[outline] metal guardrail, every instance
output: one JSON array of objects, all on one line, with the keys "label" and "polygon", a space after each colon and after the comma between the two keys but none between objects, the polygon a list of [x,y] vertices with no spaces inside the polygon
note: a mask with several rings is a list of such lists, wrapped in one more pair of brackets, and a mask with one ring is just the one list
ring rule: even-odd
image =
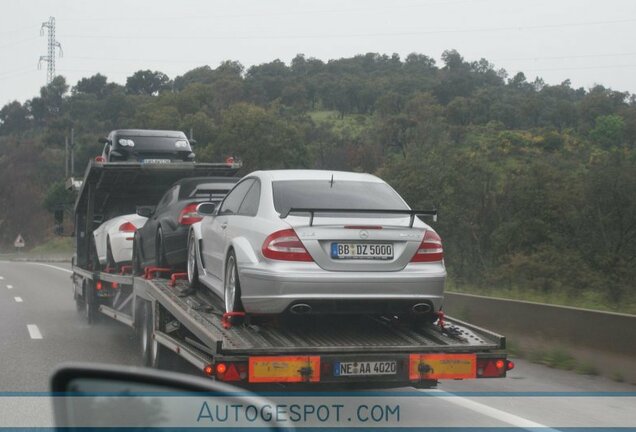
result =
[{"label": "metal guardrail", "polygon": [[615,379],[619,379],[636,384],[636,315],[600,311],[564,306],[452,292],[446,292],[444,307],[445,311],[460,318],[506,335],[507,340],[520,344],[518,348],[543,351],[558,349],[570,354],[581,364],[592,366],[597,373]]},{"label": "metal guardrail", "polygon": [[468,321],[494,330],[504,334],[518,334],[531,337],[544,338],[552,342],[559,341],[568,345],[605,351],[633,357],[636,362],[636,315],[609,312],[555,305],[451,292],[445,294],[445,311]]}]

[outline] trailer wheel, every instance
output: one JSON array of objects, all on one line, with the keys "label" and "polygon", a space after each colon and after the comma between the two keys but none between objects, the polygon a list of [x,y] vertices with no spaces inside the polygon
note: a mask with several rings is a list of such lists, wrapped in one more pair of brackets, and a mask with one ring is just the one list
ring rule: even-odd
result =
[{"label": "trailer wheel", "polygon": [[178,366],[179,357],[162,345],[157,342],[153,336],[154,332],[154,323],[155,319],[151,302],[144,302],[143,312],[144,325],[142,329],[141,340],[143,363],[146,366],[158,369],[169,370],[175,370]]},{"label": "trailer wheel", "polygon": [[93,282],[85,279],[84,284],[83,293],[84,291],[84,301],[85,305],[84,310],[84,314],[88,324],[91,325],[95,323],[97,319],[97,311],[98,307],[97,300],[94,294],[94,289]]},{"label": "trailer wheel", "polygon": [[85,309],[86,305],[85,300],[82,296],[78,295],[76,290],[74,288],[74,298],[76,306],[76,309],[78,313],[83,315],[85,313]]}]

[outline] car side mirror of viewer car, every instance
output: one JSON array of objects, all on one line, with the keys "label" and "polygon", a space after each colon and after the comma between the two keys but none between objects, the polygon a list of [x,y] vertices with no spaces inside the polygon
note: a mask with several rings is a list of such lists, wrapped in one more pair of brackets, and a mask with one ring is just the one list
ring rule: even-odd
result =
[{"label": "car side mirror of viewer car", "polygon": [[146,207],[148,206],[144,207],[138,207],[136,210],[136,214],[140,216],[148,218],[152,216],[154,212],[154,209],[151,207]]},{"label": "car side mirror of viewer car", "polygon": [[[96,364],[75,364],[71,363],[59,366],[51,377],[50,388],[54,395],[53,402],[55,424],[57,428],[85,428],[102,427],[115,428],[148,427],[175,428],[182,424],[186,426],[196,426],[196,413],[200,412],[203,401],[210,407],[220,406],[238,407],[237,418],[245,418],[247,407],[253,405],[258,407],[272,406],[272,402],[257,395],[229,385],[203,378],[172,372],[116,365]],[[269,421],[259,419],[254,423],[250,423],[250,427],[263,428],[263,430],[282,430],[281,426],[273,419]],[[188,412],[195,412],[189,417]]]},{"label": "car side mirror of viewer car", "polygon": [[216,208],[216,204],[211,202],[203,202],[205,203],[200,203],[197,207],[197,213],[202,216],[209,216],[213,214]]}]

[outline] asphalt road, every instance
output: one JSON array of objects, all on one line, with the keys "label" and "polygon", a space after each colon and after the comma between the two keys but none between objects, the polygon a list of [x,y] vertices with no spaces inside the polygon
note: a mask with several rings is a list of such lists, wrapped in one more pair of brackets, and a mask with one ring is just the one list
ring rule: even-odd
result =
[{"label": "asphalt road", "polygon": [[[636,386],[552,369],[517,359],[515,368],[506,379],[458,381],[443,382],[437,390],[393,389],[387,391],[386,401],[397,401],[404,406],[403,414],[417,417],[402,419],[401,426],[424,426],[416,423],[425,415],[429,426],[482,427],[636,427]],[[129,328],[105,318],[92,327],[76,312],[72,294],[69,264],[56,264],[0,261],[0,392],[47,392],[49,375],[59,363],[71,361],[113,363],[139,366],[141,361],[135,336]],[[437,396],[440,391],[450,392],[454,395]],[[466,392],[481,392],[473,396]]]}]

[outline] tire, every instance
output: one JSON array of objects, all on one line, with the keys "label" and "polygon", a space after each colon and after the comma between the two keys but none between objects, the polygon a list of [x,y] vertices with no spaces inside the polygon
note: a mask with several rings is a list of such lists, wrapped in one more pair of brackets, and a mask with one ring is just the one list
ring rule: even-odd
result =
[{"label": "tire", "polygon": [[85,305],[84,310],[84,315],[87,322],[90,325],[94,324],[97,320],[98,310],[98,304],[94,294],[95,290],[92,281],[85,280],[84,290],[83,288]]},{"label": "tire", "polygon": [[108,237],[107,242],[107,265],[106,263],[107,268],[112,269],[116,272],[117,272],[117,265],[112,254],[110,239]]},{"label": "tire", "polygon": [[[224,284],[224,303],[226,312],[241,312],[244,310],[242,306],[241,299],[240,284],[238,270],[235,253],[232,249],[228,255],[226,261]],[[237,317],[231,317],[230,321],[233,325],[238,323],[242,320]]]},{"label": "tire", "polygon": [[135,234],[133,241],[132,267],[133,275],[138,276],[143,274],[143,270],[141,262],[141,252],[139,242],[139,238],[137,234]]},{"label": "tire", "polygon": [[77,313],[84,316],[86,304],[84,298],[80,296],[75,292],[74,293],[74,297]]},{"label": "tire", "polygon": [[165,249],[164,247],[162,230],[160,227],[157,232],[156,240],[155,245],[155,263],[157,267],[167,267],[167,263],[165,257]]},{"label": "tire", "polygon": [[152,365],[153,349],[157,349],[153,345],[154,341],[152,336],[154,330],[151,306],[150,302],[145,301],[140,305],[139,312],[141,316],[139,320],[139,340],[143,367],[144,366],[148,367]]},{"label": "tire", "polygon": [[152,336],[154,332],[154,314],[150,302],[145,302],[147,306],[146,306],[144,314],[145,322],[145,329],[147,337],[147,350],[143,358],[144,365],[152,368],[166,370],[178,370],[181,358],[176,354],[157,342],[155,338]]},{"label": "tire", "polygon": [[187,266],[188,284],[190,289],[195,290],[199,289],[201,286],[199,279],[197,259],[196,244],[196,240],[193,232],[191,231],[188,238]]}]

